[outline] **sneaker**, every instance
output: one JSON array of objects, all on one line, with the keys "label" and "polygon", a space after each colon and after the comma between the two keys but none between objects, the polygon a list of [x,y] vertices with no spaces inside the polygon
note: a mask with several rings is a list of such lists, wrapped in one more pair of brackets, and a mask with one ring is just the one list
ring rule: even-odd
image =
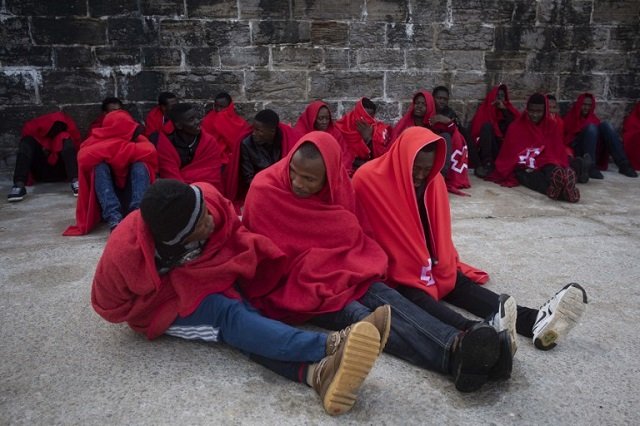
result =
[{"label": "sneaker", "polygon": [[451,372],[453,376],[456,389],[461,392],[472,392],[478,390],[488,379],[489,372],[496,364],[500,354],[498,334],[493,327],[485,323],[478,323],[469,330],[460,334],[454,342],[452,351],[451,368]]},{"label": "sneaker", "polygon": [[361,320],[361,321],[370,323],[374,325],[378,331],[380,335],[380,353],[383,351],[387,341],[390,333],[391,321],[391,309],[390,305],[383,305],[374,310],[371,314]]},{"label": "sneaker", "polygon": [[9,202],[15,202],[23,200],[24,198],[27,194],[26,188],[23,186],[13,186],[10,192],[7,197]]},{"label": "sneaker", "polygon": [[589,170],[589,177],[592,179],[604,179],[604,177],[601,172],[594,163],[592,165]]},{"label": "sneaker", "polygon": [[572,169],[568,168],[565,171],[565,185],[563,189],[562,196],[565,200],[572,203],[577,203],[580,199],[580,191],[576,186],[577,178],[576,173]]},{"label": "sneaker", "polygon": [[558,292],[540,308],[532,330],[533,334],[533,341],[536,348],[543,350],[549,350],[556,346],[556,341],[568,333],[578,322],[586,309],[587,299],[586,291],[578,284],[574,283],[570,283]]},{"label": "sneaker", "polygon": [[498,311],[489,322],[496,330],[499,333],[506,330],[511,341],[510,345],[514,355],[517,349],[516,334],[517,306],[515,299],[507,294],[500,294],[499,298]]},{"label": "sneaker", "polygon": [[572,170],[576,173],[578,183],[587,183],[589,179],[589,170],[591,166],[591,162],[590,157],[587,153],[584,157],[574,157],[570,159],[570,166]]},{"label": "sneaker", "polygon": [[76,197],[78,196],[79,188],[79,183],[77,179],[76,179],[72,181],[70,186],[74,196]]},{"label": "sneaker", "polygon": [[494,168],[492,164],[490,163],[486,163],[475,168],[474,173],[477,177],[481,178],[485,178],[492,172]]},{"label": "sneaker", "polygon": [[563,189],[565,185],[565,174],[564,170],[560,167],[555,167],[551,173],[549,187],[547,188],[546,195],[550,198],[556,200],[561,196]]},{"label": "sneaker", "polygon": [[334,354],[323,358],[315,367],[313,373],[312,386],[322,399],[324,409],[331,415],[337,415],[342,414],[350,410],[356,401],[356,393],[372,368],[379,354],[380,348],[380,336],[375,326],[367,322],[359,322],[352,325],[349,331]]},{"label": "sneaker", "polygon": [[619,173],[624,175],[628,177],[638,177],[637,173],[631,165],[627,163],[628,164],[624,164],[619,167]]},{"label": "sneaker", "polygon": [[513,355],[515,352],[511,345],[512,341],[508,330],[504,330],[498,333],[499,341],[499,356],[496,363],[489,372],[488,376],[489,380],[508,380],[511,376],[513,365]]}]

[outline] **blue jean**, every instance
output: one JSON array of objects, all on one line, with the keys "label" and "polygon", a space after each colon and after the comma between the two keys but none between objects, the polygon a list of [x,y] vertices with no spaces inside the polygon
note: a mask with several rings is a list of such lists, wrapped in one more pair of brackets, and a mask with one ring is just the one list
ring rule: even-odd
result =
[{"label": "blue jean", "polygon": [[451,345],[460,331],[453,327],[440,321],[411,302],[395,290],[381,282],[377,282],[372,285],[364,296],[357,301],[352,302],[340,311],[333,313],[324,314],[313,319],[313,323],[329,329],[338,330],[360,320],[382,305],[389,304],[392,310],[391,332],[386,346],[385,351],[420,367],[445,373],[449,373],[449,362]]},{"label": "blue jean", "polygon": [[582,157],[586,154],[590,155],[592,159],[596,160],[596,150],[598,141],[601,140],[604,142],[606,148],[611,155],[617,166],[628,163],[628,160],[624,151],[622,143],[618,135],[609,123],[602,121],[599,125],[591,124],[587,125],[576,137],[572,143],[576,156]]},{"label": "blue jean", "polygon": [[[144,193],[150,184],[150,177],[146,166],[141,162],[135,162],[131,164],[124,189],[120,189],[115,186],[112,176],[110,167],[107,163],[103,162],[96,166],[94,170],[95,176],[95,187],[96,195],[102,211],[102,218],[111,227],[115,226],[131,211],[138,209]],[[127,205],[128,209],[124,210],[122,205]]]}]

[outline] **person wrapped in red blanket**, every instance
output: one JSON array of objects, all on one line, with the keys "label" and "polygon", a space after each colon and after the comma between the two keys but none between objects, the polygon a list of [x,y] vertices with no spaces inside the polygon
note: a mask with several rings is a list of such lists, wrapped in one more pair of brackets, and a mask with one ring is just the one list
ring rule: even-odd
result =
[{"label": "person wrapped in red blanket", "polygon": [[101,108],[102,113],[97,117],[92,122],[89,126],[88,133],[90,134],[94,128],[102,127],[104,118],[108,113],[116,110],[123,109],[123,105],[121,100],[115,97],[107,97],[102,101]]},{"label": "person wrapped in red blanket", "polygon": [[13,178],[13,186],[7,198],[9,202],[21,201],[27,194],[25,186],[36,180],[43,181],[49,181],[70,180],[73,194],[77,196],[78,186],[77,152],[81,139],[80,134],[73,119],[66,113],[59,111],[40,116],[25,123],[22,129],[21,138],[18,147]]},{"label": "person wrapped in red blanket", "polygon": [[573,150],[576,157],[584,157],[587,153],[594,162],[589,172],[590,178],[597,179],[605,178],[599,170],[607,170],[610,154],[618,168],[620,173],[630,177],[637,177],[638,175],[630,164],[619,137],[609,122],[601,121],[595,113],[596,105],[595,97],[589,93],[581,93],[564,118],[564,143]]},{"label": "person wrapped in red blanket", "polygon": [[78,155],[80,190],[76,210],[76,224],[67,228],[63,235],[68,236],[84,235],[91,231],[100,220],[101,215],[112,231],[120,223],[126,214],[138,208],[144,192],[150,183],[154,181],[157,168],[157,153],[155,148],[143,134],[143,128],[125,110],[116,110],[106,115],[102,127],[94,129],[89,137],[83,142]]},{"label": "person wrapped in red blanket", "polygon": [[[310,320],[317,325],[336,330],[358,320],[372,321],[380,331],[385,350],[421,367],[453,375],[458,390],[466,392],[476,390],[485,382],[488,370],[494,366],[498,355],[498,335],[492,327],[481,324],[465,333],[441,322],[383,283],[388,258],[383,250],[367,233],[368,227],[364,213],[356,203],[353,188],[343,164],[341,147],[329,133],[315,130],[303,136],[285,158],[257,175],[247,195],[243,220],[249,230],[270,237],[287,255],[287,273],[280,286],[267,294],[249,298],[251,302],[267,316],[288,322],[299,323]],[[394,312],[391,320],[389,305]]]},{"label": "person wrapped in red blanket", "polygon": [[391,138],[391,127],[384,123],[375,119],[377,107],[371,100],[365,97],[360,99],[352,110],[336,121],[335,126],[342,134],[346,143],[347,149],[345,153],[345,163],[350,163],[351,167],[347,170],[350,177],[356,169],[370,159],[378,157],[389,149]]},{"label": "person wrapped in red blanket", "polygon": [[[512,356],[516,349],[516,332],[533,338],[537,347],[549,349],[559,335],[567,331],[565,313],[556,313],[553,321],[535,321],[539,318],[546,318],[547,313],[539,315],[539,311],[516,305],[512,297],[498,294],[478,285],[487,282],[488,274],[460,261],[459,256],[452,240],[450,207],[443,179],[437,171],[444,160],[445,142],[427,129],[411,128],[402,133],[388,153],[362,167],[354,176],[353,183],[358,203],[362,205],[372,229],[372,234],[389,256],[388,282],[407,298],[443,322],[462,330],[472,329],[477,323],[450,309],[443,301],[464,309],[482,318],[487,318],[500,335],[501,351],[498,363],[489,376],[496,378],[508,378],[511,372]],[[584,293],[580,286],[574,285],[559,296],[563,305],[580,314],[584,309],[583,299],[573,297]]]},{"label": "person wrapped in red blanket", "polygon": [[625,152],[629,160],[632,167],[636,170],[640,170],[640,103],[638,103],[630,114],[625,118],[623,129],[623,139]]},{"label": "person wrapped in red blanket", "polygon": [[247,134],[251,132],[251,127],[241,116],[236,113],[235,106],[230,95],[225,92],[220,92],[215,96],[213,109],[205,115],[201,123],[202,129],[211,135],[224,145],[224,155],[226,164],[237,146]]},{"label": "person wrapped in red blanket", "polygon": [[201,129],[196,109],[192,104],[184,103],[178,103],[169,113],[171,119],[174,124],[175,131],[168,135],[157,133],[149,138],[157,138],[156,146],[158,154],[158,176],[162,178],[171,178],[187,183],[192,183],[197,181],[210,183],[216,187],[219,191],[223,191],[222,173],[224,160],[223,145],[215,138]]},{"label": "person wrapped in red blanket", "polygon": [[562,141],[562,127],[550,117],[546,96],[537,92],[529,98],[525,112],[510,125],[498,156],[495,162],[495,170],[485,179],[493,181],[507,187],[512,187],[521,184],[554,200],[564,200],[574,203],[580,200],[580,192],[576,186],[577,176],[574,170],[568,167],[569,163]]},{"label": "person wrapped in red blanket", "polygon": [[476,144],[480,163],[474,171],[477,176],[483,178],[489,175],[493,170],[494,166],[494,162],[498,155],[508,128],[511,123],[521,115],[518,110],[511,104],[507,84],[501,84],[493,87],[484,100],[479,106],[471,122],[471,137]]},{"label": "person wrapped in red blanket", "polygon": [[468,152],[464,138],[457,128],[456,124],[451,121],[446,125],[439,120],[434,99],[430,92],[422,90],[414,95],[412,103],[406,113],[394,127],[392,135],[392,144],[406,128],[414,126],[429,128],[443,137],[446,143],[447,150],[441,172],[444,177],[449,192],[459,195],[469,195],[459,190],[471,187],[468,177]]},{"label": "person wrapped in red blanket", "polygon": [[145,125],[144,134],[148,137],[157,132],[162,132],[166,134],[171,134],[174,130],[173,125],[168,116],[169,111],[178,103],[178,99],[175,94],[168,92],[162,92],[159,96],[157,105],[149,111],[145,119]]},{"label": "person wrapped in red blanket", "polygon": [[355,393],[376,360],[381,338],[374,326],[368,323],[353,324],[350,329],[328,335],[311,331],[303,331],[263,317],[252,307],[241,299],[240,291],[246,288],[257,294],[267,292],[278,282],[284,267],[284,255],[268,238],[248,232],[240,223],[230,202],[208,183],[199,182],[191,186],[174,180],[161,179],[149,188],[142,201],[140,210],[129,215],[110,236],[96,270],[91,295],[92,306],[99,315],[111,323],[127,322],[130,327],[152,340],[164,334],[180,338],[210,342],[224,342],[248,354],[251,358],[285,377],[298,382],[305,382],[318,392],[328,413],[339,414],[349,410],[355,401]]}]

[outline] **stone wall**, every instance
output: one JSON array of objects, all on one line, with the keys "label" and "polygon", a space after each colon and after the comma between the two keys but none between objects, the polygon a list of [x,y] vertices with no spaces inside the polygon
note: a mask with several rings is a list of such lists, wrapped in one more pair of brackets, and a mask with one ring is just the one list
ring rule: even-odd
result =
[{"label": "stone wall", "polygon": [[415,90],[443,84],[452,88],[452,104],[467,121],[491,85],[506,82],[518,107],[534,90],[555,93],[563,111],[584,90],[597,95],[599,115],[618,125],[640,95],[640,1],[636,0],[296,0],[80,0],[53,1],[35,0],[1,0],[0,27],[0,157],[6,161],[15,148],[23,120],[60,108],[74,116],[83,132],[98,113],[102,98],[114,95],[123,99],[134,116],[142,119],[163,89],[208,109],[213,94],[224,89],[232,94],[241,113],[249,118],[264,106],[277,110],[285,121],[294,121],[308,102],[320,97],[330,103],[338,117],[361,96],[369,96],[381,106],[380,118],[393,123],[401,116]]}]

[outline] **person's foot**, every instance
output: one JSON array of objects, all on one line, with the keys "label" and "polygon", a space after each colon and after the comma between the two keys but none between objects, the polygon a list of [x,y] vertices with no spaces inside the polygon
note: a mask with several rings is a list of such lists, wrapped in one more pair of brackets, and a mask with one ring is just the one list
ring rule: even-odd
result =
[{"label": "person's foot", "polygon": [[380,335],[375,326],[367,322],[359,322],[352,325],[349,331],[339,345],[335,353],[324,358],[314,366],[313,376],[311,385],[321,398],[326,412],[331,415],[338,415],[349,411],[355,403],[357,391],[372,368],[380,352]]},{"label": "person's foot", "polygon": [[565,171],[565,183],[562,194],[563,198],[567,201],[573,203],[577,203],[580,199],[580,192],[576,185],[577,177],[575,171],[568,167]]},{"label": "person's foot", "polygon": [[577,178],[578,183],[588,183],[589,177],[589,170],[591,166],[591,160],[589,154],[585,154],[585,156],[581,157],[573,157],[570,161],[570,167],[575,171]]},{"label": "person's foot", "polygon": [[574,283],[570,283],[564,287],[540,308],[532,330],[533,334],[533,342],[537,349],[548,350],[556,346],[557,340],[566,335],[578,322],[586,309],[587,299],[586,291],[578,284]]},{"label": "person's foot", "polygon": [[383,351],[387,341],[390,333],[391,321],[391,309],[390,305],[383,305],[374,310],[371,314],[362,319],[361,321],[370,323],[374,325],[378,331],[380,335],[380,352]]},{"label": "person's foot", "polygon": [[514,298],[506,294],[500,294],[499,297],[498,310],[495,315],[491,318],[489,322],[496,330],[499,333],[506,330],[511,341],[510,346],[514,355],[517,349],[516,334],[517,304]]},{"label": "person's foot", "polygon": [[638,174],[630,164],[627,163],[622,165],[619,168],[619,173],[624,175],[628,177],[638,177]]},{"label": "person's foot", "polygon": [[467,331],[461,333],[456,339],[453,345],[451,363],[451,372],[453,376],[456,389],[461,392],[472,392],[478,390],[488,379],[489,372],[496,364],[500,354],[498,334],[493,327],[485,323],[479,323]]},{"label": "person's foot", "polygon": [[26,188],[24,186],[20,186],[16,185],[17,186],[13,186],[10,192],[7,197],[7,198],[9,202],[13,202],[22,201],[27,194]]},{"label": "person's foot", "polygon": [[592,165],[589,170],[589,177],[592,179],[604,179],[604,177],[600,170],[599,170],[595,164],[592,164]]},{"label": "person's foot", "polygon": [[75,180],[72,180],[71,184],[70,184],[72,192],[75,197],[77,197],[79,192],[79,183],[77,179],[73,179]]},{"label": "person's foot", "polygon": [[492,164],[490,163],[486,163],[475,168],[474,173],[477,177],[481,178],[485,178],[492,172],[494,168]]},{"label": "person's foot", "polygon": [[556,200],[562,195],[563,188],[565,187],[565,182],[566,176],[564,170],[560,167],[555,167],[551,173],[549,186],[546,191],[546,195],[550,198]]},{"label": "person's foot", "polygon": [[499,341],[499,356],[497,362],[491,369],[488,376],[489,380],[508,380],[511,376],[513,365],[513,355],[515,351],[512,346],[512,340],[507,329],[498,333]]}]

